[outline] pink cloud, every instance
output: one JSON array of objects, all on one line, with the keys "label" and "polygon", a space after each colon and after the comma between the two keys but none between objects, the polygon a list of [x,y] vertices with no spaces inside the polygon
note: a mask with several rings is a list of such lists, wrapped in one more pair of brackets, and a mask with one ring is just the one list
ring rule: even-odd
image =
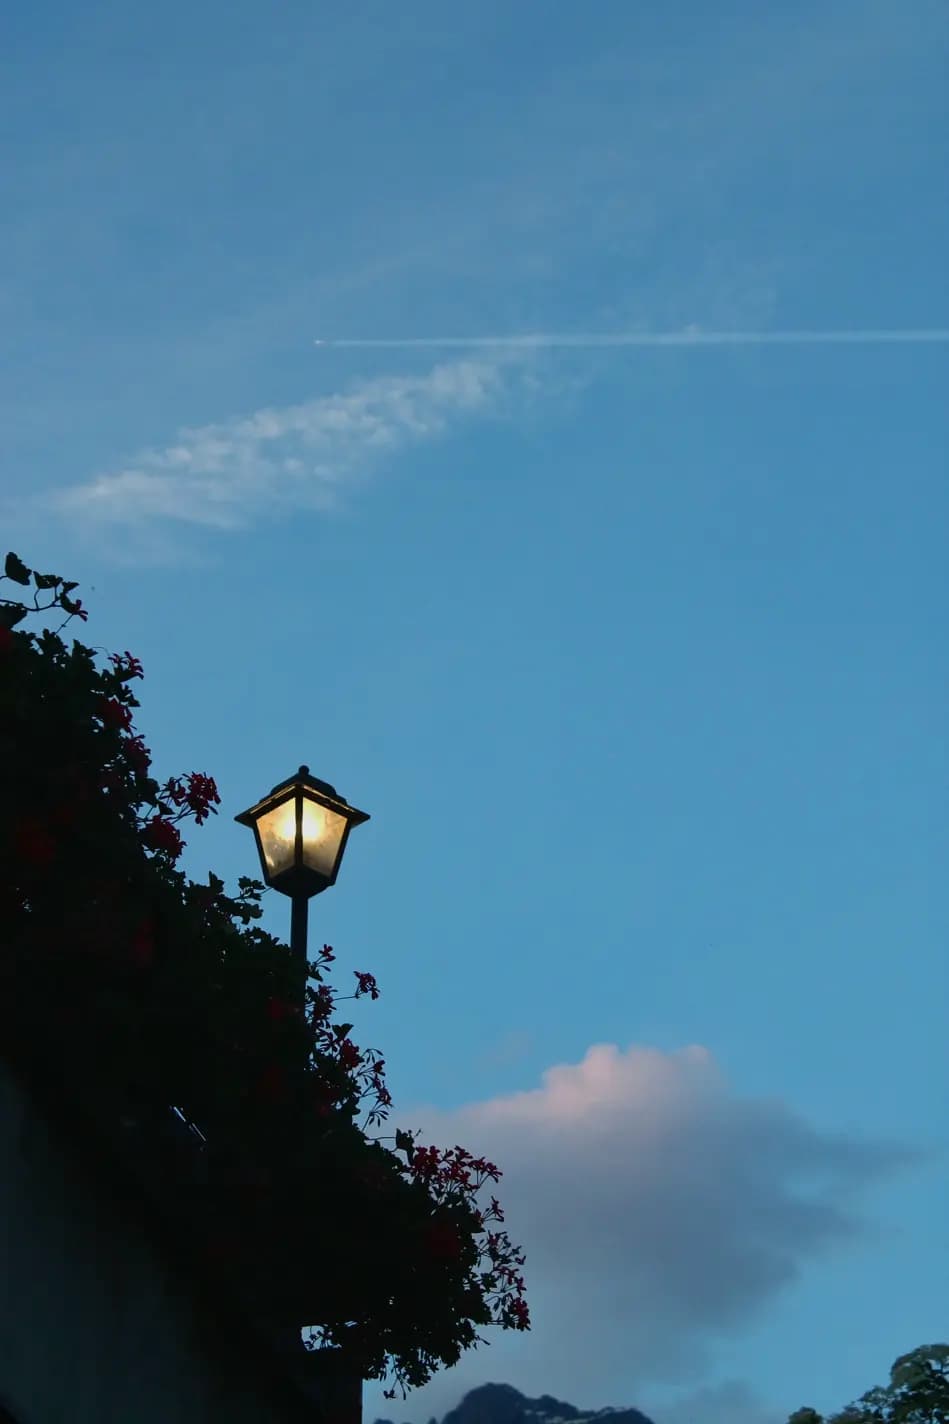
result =
[{"label": "pink cloud", "polygon": [[490,1350],[469,1354],[458,1367],[406,1402],[416,1420],[445,1412],[465,1390],[488,1379],[504,1379],[527,1393],[593,1400],[604,1393],[605,1381],[624,1379],[624,1397],[603,1403],[634,1403],[648,1385],[698,1386],[715,1336],[750,1323],[813,1259],[858,1243],[868,1228],[854,1212],[854,1202],[894,1170],[916,1159],[903,1149],[825,1134],[809,1124],[780,1101],[742,1097],[732,1089],[708,1049],[695,1045],[670,1054],[646,1047],[597,1044],[580,1061],[547,1068],[538,1087],[445,1111],[426,1107],[399,1114],[401,1126],[422,1128],[422,1140],[448,1146],[458,1142],[495,1160],[505,1173],[499,1189],[512,1238],[524,1244],[534,1328],[528,1336],[495,1336]]}]

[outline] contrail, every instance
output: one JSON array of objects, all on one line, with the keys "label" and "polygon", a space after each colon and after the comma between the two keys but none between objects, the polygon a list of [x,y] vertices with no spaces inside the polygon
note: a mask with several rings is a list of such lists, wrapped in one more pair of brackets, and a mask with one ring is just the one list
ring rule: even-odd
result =
[{"label": "contrail", "polygon": [[638,331],[614,333],[541,333],[517,335],[332,338],[315,340],[314,344],[323,347],[354,349],[496,348],[509,349],[710,347],[743,346],[890,345],[949,344],[949,328],[755,331],[721,331],[687,328],[679,331],[651,332]]}]

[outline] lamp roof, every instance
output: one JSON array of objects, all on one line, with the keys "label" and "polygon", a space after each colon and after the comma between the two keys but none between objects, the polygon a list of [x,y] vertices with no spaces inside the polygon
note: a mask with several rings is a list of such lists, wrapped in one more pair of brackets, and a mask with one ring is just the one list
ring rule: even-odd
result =
[{"label": "lamp roof", "polygon": [[256,804],[234,818],[238,823],[252,827],[259,816],[275,802],[287,799],[285,794],[296,787],[302,787],[316,793],[316,798],[346,817],[351,825],[361,824],[370,819],[369,814],[350,806],[329,783],[310,775],[308,766],[303,764],[294,775],[273,787],[271,791]]},{"label": "lamp roof", "polygon": [[338,800],[342,800],[333,786],[326,782],[310,775],[309,766],[301,764],[297,773],[272,788],[271,796],[291,786],[303,784],[324,794],[329,795]]}]

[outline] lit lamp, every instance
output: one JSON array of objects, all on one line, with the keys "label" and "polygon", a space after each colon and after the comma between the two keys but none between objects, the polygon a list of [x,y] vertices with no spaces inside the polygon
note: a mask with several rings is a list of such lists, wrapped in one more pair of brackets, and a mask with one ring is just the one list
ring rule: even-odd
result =
[{"label": "lit lamp", "polygon": [[266,797],[234,819],[254,831],[265,883],[291,897],[291,949],[301,969],[306,984],[307,906],[310,898],[335,884],[350,830],[369,819],[369,815],[347,804],[328,783],[312,777],[304,764],[294,776],[274,787]]}]

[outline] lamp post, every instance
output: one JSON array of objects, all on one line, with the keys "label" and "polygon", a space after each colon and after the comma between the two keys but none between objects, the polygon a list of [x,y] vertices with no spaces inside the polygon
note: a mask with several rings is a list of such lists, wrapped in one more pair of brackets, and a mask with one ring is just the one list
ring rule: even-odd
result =
[{"label": "lamp post", "polygon": [[328,783],[310,776],[308,766],[302,764],[296,774],[275,786],[267,796],[234,819],[254,831],[265,883],[291,897],[291,952],[301,980],[300,993],[306,1006],[308,899],[335,884],[351,827],[367,822],[369,815],[347,804]]},{"label": "lamp post", "polygon": [[[368,820],[368,814],[349,805],[330,784],[309,775],[309,767],[302,764],[296,774],[275,786],[263,799],[234,819],[254,831],[264,882],[291,898],[291,954],[298,981],[297,991],[302,1012],[306,1010],[308,900],[335,884],[351,828]],[[335,1359],[323,1353],[308,1359],[311,1373],[316,1372],[320,1406],[348,1424],[362,1424],[362,1379],[348,1371],[340,1372]],[[299,1360],[303,1345],[299,1326],[286,1330],[285,1349]]]}]

